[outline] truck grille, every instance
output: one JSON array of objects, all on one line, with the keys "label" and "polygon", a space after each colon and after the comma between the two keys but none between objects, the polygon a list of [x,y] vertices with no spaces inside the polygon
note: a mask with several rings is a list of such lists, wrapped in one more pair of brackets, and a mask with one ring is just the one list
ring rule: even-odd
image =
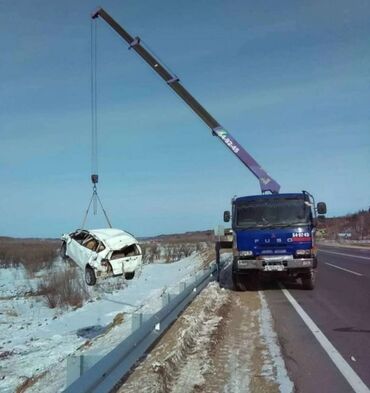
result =
[{"label": "truck grille", "polygon": [[275,265],[287,266],[287,261],[263,261],[262,264],[262,266],[277,266]]}]

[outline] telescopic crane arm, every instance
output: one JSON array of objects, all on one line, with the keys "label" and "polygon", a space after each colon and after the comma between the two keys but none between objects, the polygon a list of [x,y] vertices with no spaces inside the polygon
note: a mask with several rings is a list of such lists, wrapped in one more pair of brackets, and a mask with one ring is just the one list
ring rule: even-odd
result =
[{"label": "telescopic crane arm", "polygon": [[273,179],[266,172],[257,162],[210,114],[181,84],[178,77],[169,70],[151,53],[142,45],[139,37],[133,37],[112,18],[104,9],[101,8],[92,14],[93,19],[100,17],[106,21],[129,45],[129,49],[133,49],[169,86],[206,124],[212,130],[212,134],[218,137],[259,180],[262,193],[269,191],[272,193],[278,193],[280,189],[280,185]]}]

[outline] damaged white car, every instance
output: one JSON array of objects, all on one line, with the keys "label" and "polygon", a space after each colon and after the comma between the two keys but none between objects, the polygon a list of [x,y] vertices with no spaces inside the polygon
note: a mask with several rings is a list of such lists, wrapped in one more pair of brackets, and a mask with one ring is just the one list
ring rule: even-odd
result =
[{"label": "damaged white car", "polygon": [[132,279],[142,263],[142,251],[136,239],[130,234],[124,231],[118,229],[106,228],[108,229],[84,230],[78,230],[69,234],[62,235],[61,257],[65,258],[70,257],[85,273],[85,280],[87,285],[95,285],[97,279],[109,276],[113,276],[124,275],[126,279]]}]

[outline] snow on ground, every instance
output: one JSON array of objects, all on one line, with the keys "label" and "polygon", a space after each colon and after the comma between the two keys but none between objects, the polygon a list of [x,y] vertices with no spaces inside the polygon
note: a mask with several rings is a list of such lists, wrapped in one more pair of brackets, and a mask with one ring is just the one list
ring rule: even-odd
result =
[{"label": "snow on ground", "polygon": [[[153,313],[162,306],[162,296],[165,291],[176,292],[181,281],[190,281],[200,268],[202,260],[194,252],[191,256],[170,264],[156,264],[144,265],[140,276],[127,282],[122,290],[110,290],[109,280],[122,280],[122,278],[111,278],[89,289],[93,299],[79,309],[59,310],[47,308],[42,298],[26,294],[35,289],[40,277],[29,279],[22,269],[0,269],[0,392],[14,392],[17,386],[29,378],[40,375],[47,369],[55,371],[47,374],[32,386],[29,391],[58,392],[65,387],[66,377],[66,357],[73,353],[87,353],[102,356],[111,350],[131,332],[131,313],[138,311],[145,313]],[[122,314],[123,322],[109,328],[117,314]]]},{"label": "snow on ground", "polygon": [[26,269],[21,265],[17,268],[0,268],[0,299],[4,297],[12,297],[21,296],[28,292],[33,291],[37,288],[37,277],[31,280],[27,275]]},{"label": "snow on ground", "polygon": [[221,288],[218,283],[210,283],[177,320],[160,340],[150,353],[128,377],[117,393],[186,393],[195,392],[212,393],[216,392],[235,393],[277,393],[293,393],[294,387],[287,373],[266,299],[262,291],[234,292],[231,286],[231,266],[227,263],[225,271],[221,272]]},{"label": "snow on ground", "polygon": [[280,347],[278,344],[278,338],[276,333],[273,328],[273,320],[265,296],[262,291],[259,291],[259,295],[261,304],[261,308],[259,317],[260,329],[260,336],[267,348],[266,354],[264,352],[264,375],[270,379],[276,381],[279,385],[279,391],[285,393],[290,393],[294,391],[294,386],[288,375],[287,371]]}]

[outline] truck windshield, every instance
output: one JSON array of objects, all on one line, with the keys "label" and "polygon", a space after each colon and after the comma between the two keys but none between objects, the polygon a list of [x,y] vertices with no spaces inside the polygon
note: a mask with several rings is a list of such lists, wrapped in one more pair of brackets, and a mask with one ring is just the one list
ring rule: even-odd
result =
[{"label": "truck windshield", "polygon": [[310,204],[302,199],[282,198],[271,199],[258,199],[243,201],[239,203],[236,203],[235,220],[236,227],[242,228],[269,227],[274,227],[294,225],[306,225],[310,222],[311,214]]}]

